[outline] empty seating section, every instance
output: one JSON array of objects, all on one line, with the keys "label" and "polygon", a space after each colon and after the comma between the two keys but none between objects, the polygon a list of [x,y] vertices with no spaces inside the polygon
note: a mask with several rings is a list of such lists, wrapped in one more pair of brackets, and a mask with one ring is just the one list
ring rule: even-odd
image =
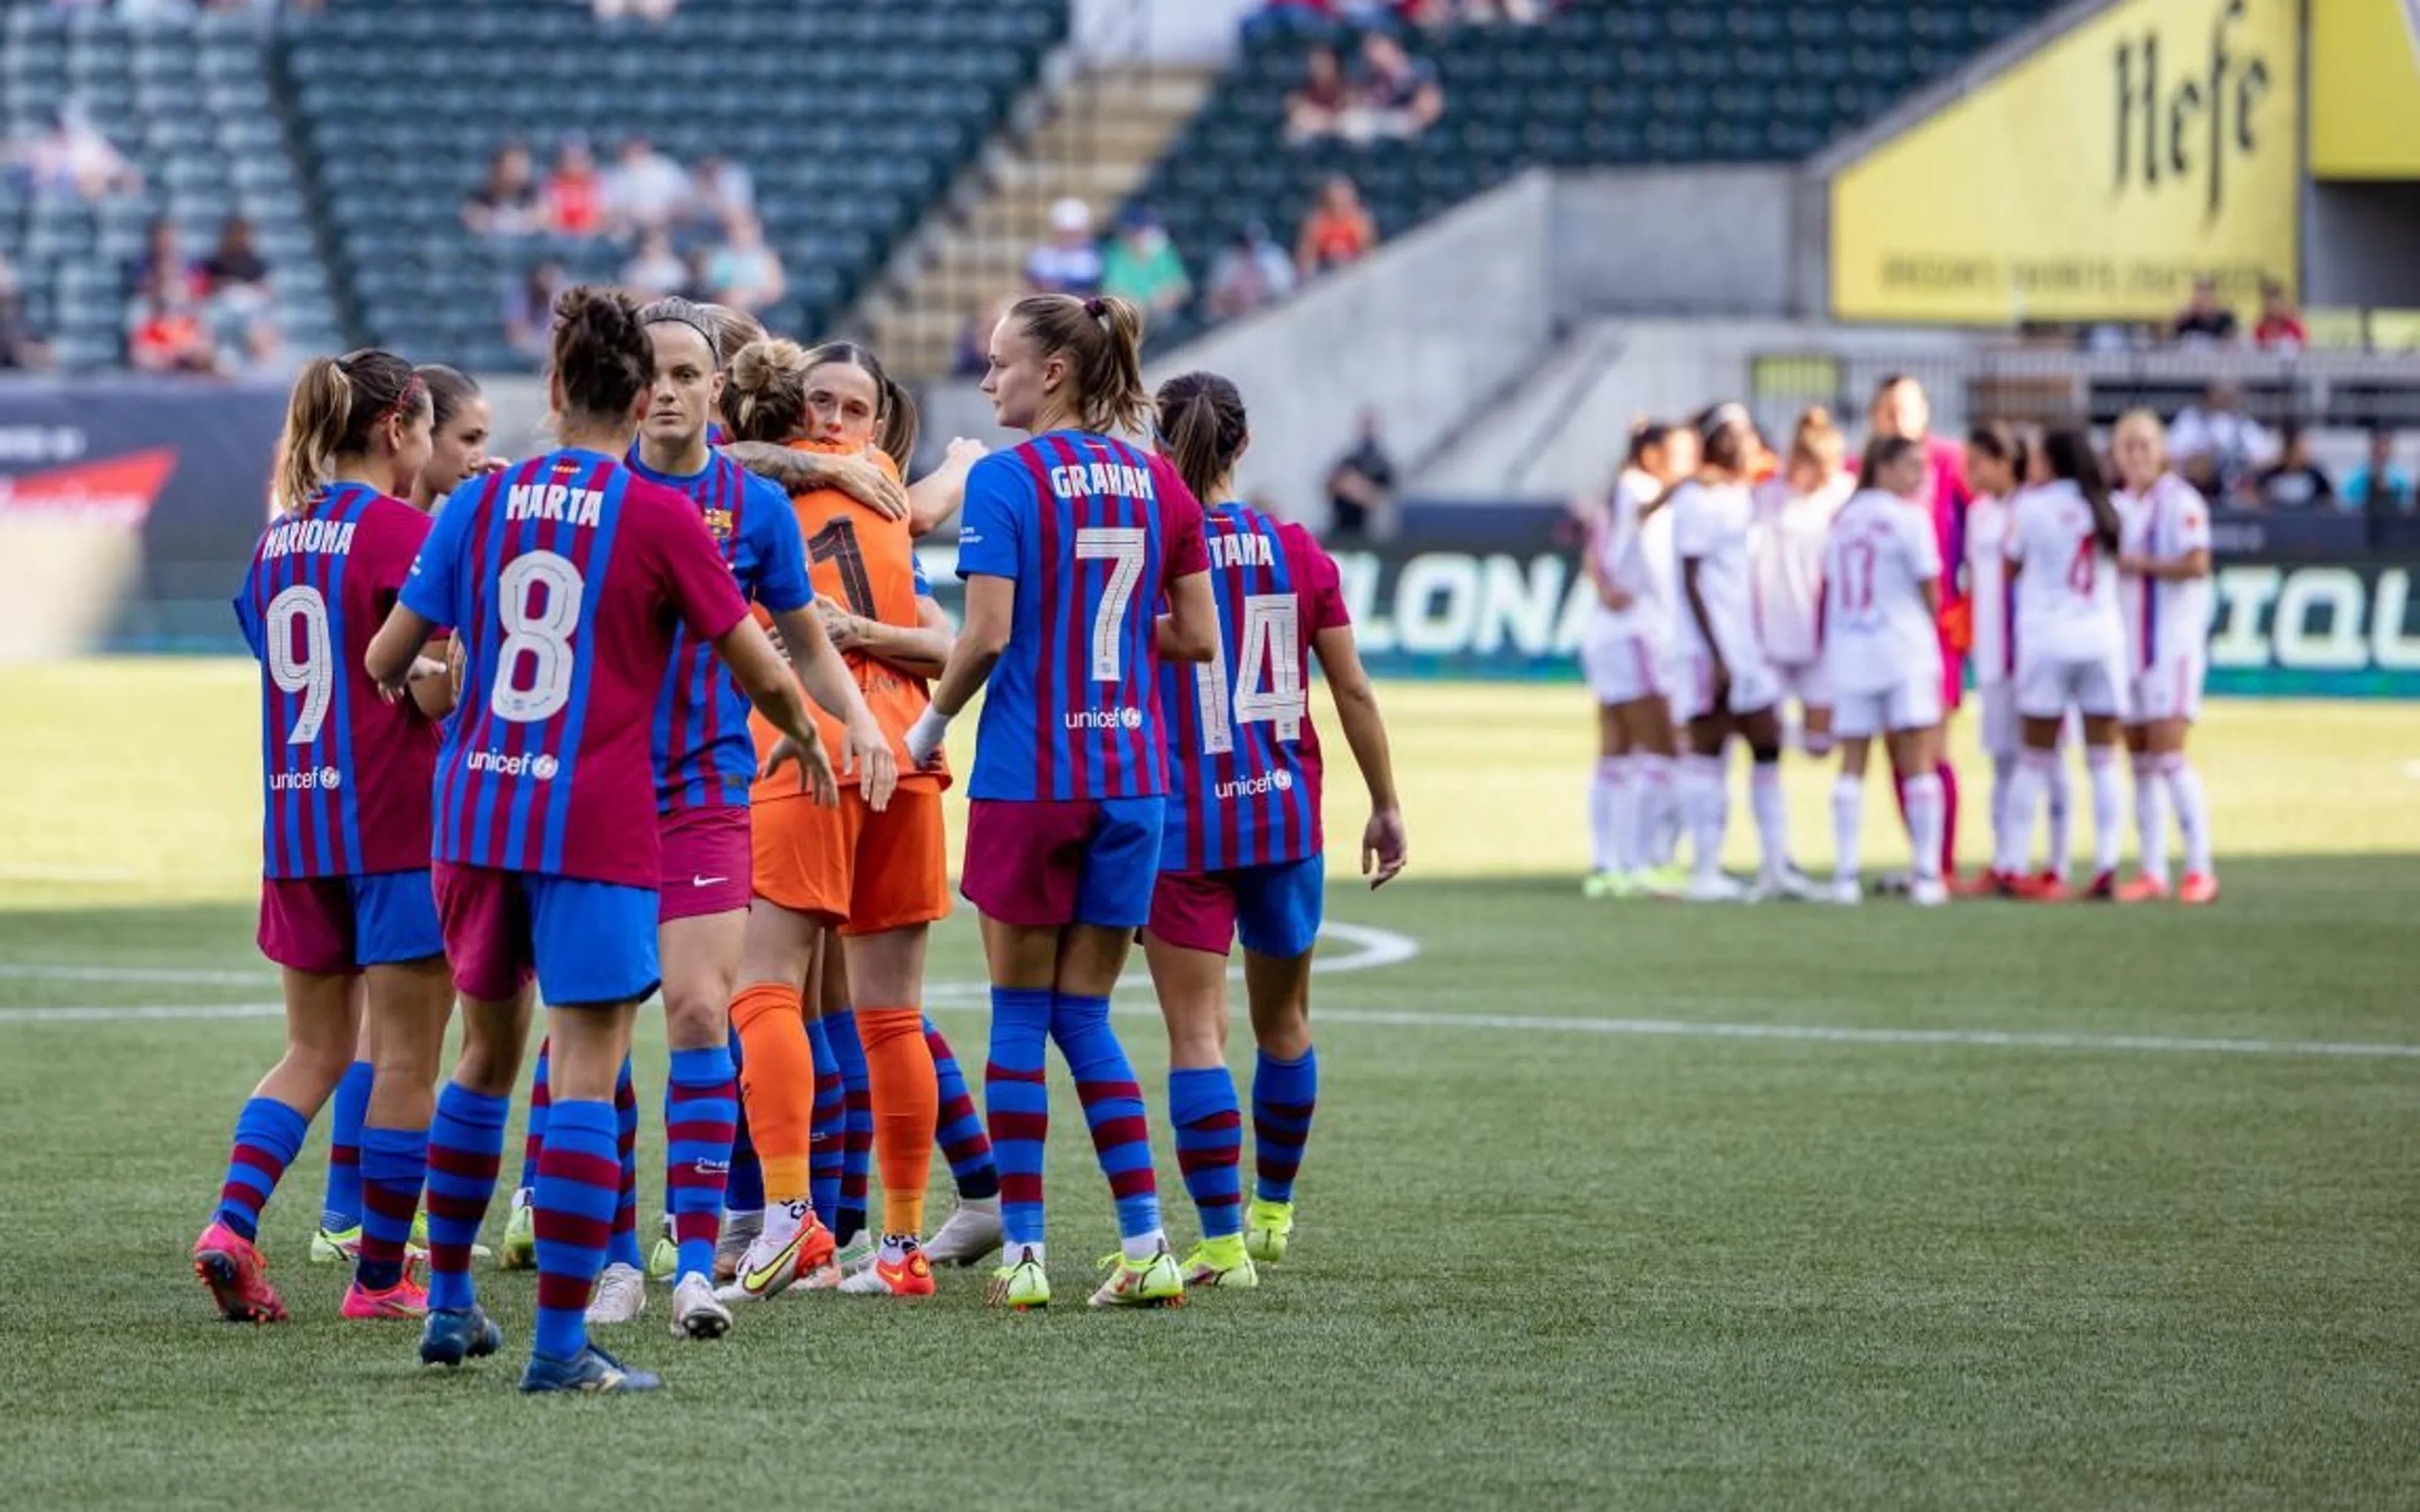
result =
[{"label": "empty seating section", "polygon": [[[2002,0],[2002,4],[1846,3],[1840,0],[1579,0],[1539,26],[1467,26],[1409,36],[1410,50],[1436,65],[1446,93],[1443,118],[1418,139],[1349,147],[1331,139],[1293,148],[1284,144],[1285,97],[1302,82],[1313,31],[1268,32],[1251,39],[1206,108],[1171,147],[1140,197],[1160,210],[1197,273],[1246,220],[1264,219],[1288,246],[1320,180],[1339,171],[1354,177],[1385,236],[1396,233],[1528,167],[1798,161],[2045,13],[2054,0]],[[1352,67],[1354,36],[1331,36]]]},{"label": "empty seating section", "polygon": [[80,369],[120,365],[131,297],[130,271],[144,248],[147,224],[163,213],[176,222],[186,257],[197,259],[210,252],[224,219],[240,214],[254,223],[258,249],[272,270],[276,321],[290,349],[322,349],[339,339],[326,278],[270,88],[268,30],[248,17],[218,15],[133,26],[102,13],[15,5],[0,20],[0,102],[10,141],[42,136],[62,106],[72,103],[142,171],[143,191],[86,203],[69,193],[36,194],[20,174],[0,177],[0,247],[17,267],[33,328],[46,334],[61,365]]},{"label": "empty seating section", "polygon": [[628,249],[606,239],[482,240],[463,225],[458,210],[498,147],[516,137],[532,147],[541,176],[561,138],[582,132],[606,165],[617,143],[635,133],[688,166],[711,154],[741,163],[752,175],[768,239],[784,262],[790,298],[769,316],[774,328],[812,335],[848,306],[1035,77],[1043,55],[1065,34],[1065,0],[688,0],[666,25],[600,25],[583,7],[533,0],[429,0],[406,6],[359,0],[287,24],[282,66],[312,179],[327,216],[340,280],[365,335],[416,355],[441,355],[488,371],[531,365],[504,342],[504,290],[541,258],[559,260],[571,279],[616,280]]}]

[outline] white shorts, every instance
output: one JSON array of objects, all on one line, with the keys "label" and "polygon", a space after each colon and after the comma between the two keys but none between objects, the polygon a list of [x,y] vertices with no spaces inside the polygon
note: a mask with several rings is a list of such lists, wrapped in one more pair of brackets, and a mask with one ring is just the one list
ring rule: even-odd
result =
[{"label": "white shorts", "polygon": [[1892,687],[1871,692],[1839,692],[1834,699],[1833,734],[1838,738],[1868,738],[1885,733],[1927,729],[1942,719],[1941,680],[1929,670]]},{"label": "white shorts", "polygon": [[2131,720],[2142,723],[2179,718],[2191,722],[2198,720],[2207,665],[2207,651],[2199,650],[2164,658],[2133,679]]},{"label": "white shorts", "polygon": [[1674,694],[1675,716],[1683,724],[1724,711],[1734,716],[1750,715],[1773,708],[1781,700],[1780,683],[1772,667],[1761,658],[1730,660],[1729,697],[1721,708],[1715,705],[1714,666],[1711,657],[1693,650],[1686,655],[1683,672]]},{"label": "white shorts", "polygon": [[1667,687],[1659,671],[1660,649],[1655,643],[1638,635],[1591,629],[1580,644],[1580,662],[1596,702],[1606,707],[1624,705],[1665,693]]},{"label": "white shorts", "polygon": [[1775,663],[1774,668],[1783,700],[1795,702],[1803,708],[1823,709],[1833,706],[1834,696],[1826,666],[1820,657],[1814,661],[1803,663]]},{"label": "white shorts", "polygon": [[2021,662],[2016,679],[2018,713],[2027,718],[2055,718],[2072,709],[2088,717],[2125,717],[2129,708],[2127,681],[2116,657],[2074,660],[2045,657]]}]

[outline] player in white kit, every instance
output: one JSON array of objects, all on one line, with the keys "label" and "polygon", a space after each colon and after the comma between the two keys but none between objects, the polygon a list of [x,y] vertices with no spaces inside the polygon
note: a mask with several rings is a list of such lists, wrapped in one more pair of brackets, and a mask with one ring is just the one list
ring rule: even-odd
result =
[{"label": "player in white kit", "polygon": [[[1685,897],[1703,902],[1754,901],[1771,896],[1823,896],[1790,862],[1785,799],[1778,767],[1780,684],[1757,638],[1750,590],[1749,534],[1754,512],[1745,475],[1754,433],[1745,409],[1728,403],[1707,411],[1699,424],[1703,455],[1697,474],[1674,488],[1668,505],[1682,587],[1674,614],[1685,657],[1679,706],[1689,725],[1690,755],[1684,764],[1682,803],[1692,842],[1694,873]],[[1724,750],[1734,731],[1747,742],[1752,757],[1750,795],[1763,857],[1760,880],[1745,890],[1719,871],[1728,804]]]},{"label": "player in white kit", "polygon": [[1668,696],[1671,607],[1669,557],[1658,571],[1644,526],[1671,485],[1695,470],[1696,436],[1684,427],[1644,422],[1632,431],[1628,457],[1609,499],[1590,507],[1584,565],[1599,599],[1581,644],[1581,662],[1599,707],[1600,758],[1589,798],[1593,864],[1583,889],[1590,899],[1674,894],[1679,883],[1657,866],[1657,843],[1676,805],[1677,742]]},{"label": "player in white kit", "polygon": [[1905,799],[1912,851],[1910,898],[1920,906],[1938,906],[1949,897],[1941,874],[1945,793],[1937,773],[1942,707],[1938,620],[1943,563],[1930,514],[1917,501],[1926,481],[1926,460],[1919,442],[1890,436],[1869,443],[1860,470],[1863,486],[1842,505],[1829,530],[1822,561],[1825,671],[1831,687],[1842,760],[1832,800],[1836,851],[1835,902],[1854,904],[1863,897],[1859,868],[1865,772],[1873,737],[1885,737],[1896,770],[1908,773]]},{"label": "player in white kit", "polygon": [[1779,681],[1784,705],[1795,702],[1800,748],[1820,759],[1833,748],[1832,701],[1825,680],[1821,604],[1823,594],[1823,557],[1832,520],[1857,486],[1843,467],[1845,440],[1826,409],[1813,406],[1799,418],[1781,471],[1751,490],[1754,515],[1750,536],[1751,598],[1760,642]]},{"label": "player in white kit", "polygon": [[[1970,654],[1980,712],[1978,738],[1994,769],[1991,806],[1992,833],[1996,839],[2004,824],[2021,745],[2015,686],[2014,583],[2007,572],[2006,548],[2014,499],[2025,488],[2049,480],[2038,435],[1996,421],[1980,424],[1970,433],[1966,452],[1969,482],[1977,493],[1968,510],[1964,548],[1972,630]],[[2054,762],[2048,775],[2050,856],[2038,887],[2066,883],[2071,846],[2071,780],[2066,762]],[[1994,894],[2025,879],[2003,876],[1993,864],[1972,891]],[[2061,747],[2069,745],[2071,720],[2062,728]]]},{"label": "player in white kit", "polygon": [[2217,897],[2206,793],[2185,752],[2186,735],[2199,714],[2211,609],[2211,536],[2209,508],[2199,492],[2167,468],[2164,429],[2151,411],[2136,409],[2119,419],[2113,437],[2113,458],[2120,488],[2115,498],[2125,528],[2119,563],[2132,708],[2125,737],[2133,762],[2139,874],[2117,894],[2122,903],[2159,900],[2170,896],[2166,817],[2172,806],[2185,845],[2185,874],[2175,894],[2183,903],[2208,903]]},{"label": "player in white kit", "polygon": [[[2060,429],[2044,439],[2050,482],[2021,493],[2013,502],[2006,553],[2015,587],[2017,705],[2022,722],[2022,744],[2005,824],[1997,837],[1997,868],[2004,877],[2024,874],[2037,810],[2055,763],[2061,724],[2071,710],[2081,716],[2095,823],[2095,875],[2086,896],[2114,901],[2121,806],[2118,771],[2121,724],[2129,706],[2117,579],[2121,523],[2088,436],[2079,429]],[[2003,890],[2045,901],[2065,897],[2064,886],[2018,884]]]}]

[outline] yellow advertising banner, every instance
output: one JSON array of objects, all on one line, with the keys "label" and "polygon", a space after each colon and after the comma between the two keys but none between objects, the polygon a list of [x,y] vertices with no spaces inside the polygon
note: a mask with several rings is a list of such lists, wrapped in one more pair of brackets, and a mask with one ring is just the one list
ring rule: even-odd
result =
[{"label": "yellow advertising banner", "polygon": [[2213,275],[2228,303],[2250,304],[2263,277],[2297,285],[2301,0],[2120,0],[1844,167],[1830,187],[1832,308],[1838,318],[1966,324],[2167,318],[2182,304],[2195,276]]},{"label": "yellow advertising banner", "polygon": [[2420,179],[2420,0],[2315,0],[2311,22],[2310,172],[2321,178]]}]

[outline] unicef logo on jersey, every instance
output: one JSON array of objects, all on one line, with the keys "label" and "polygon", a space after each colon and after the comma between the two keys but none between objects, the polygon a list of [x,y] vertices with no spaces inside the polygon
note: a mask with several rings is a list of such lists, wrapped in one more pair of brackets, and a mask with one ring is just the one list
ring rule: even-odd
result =
[{"label": "unicef logo on jersey", "polygon": [[1071,711],[1063,715],[1063,723],[1070,731],[1140,730],[1143,722],[1143,713],[1140,707],[1129,706],[1116,709],[1090,709]]},{"label": "unicef logo on jersey", "polygon": [[466,759],[466,768],[473,773],[485,772],[513,778],[526,776],[537,780],[551,780],[559,771],[559,760],[550,753],[510,754],[490,749],[472,751]]},{"label": "unicef logo on jersey", "polygon": [[1273,793],[1284,794],[1291,791],[1295,785],[1295,776],[1290,769],[1279,768],[1254,778],[1219,783],[1216,788],[1216,796],[1221,800],[1237,800],[1262,797]]},{"label": "unicef logo on jersey", "polygon": [[269,784],[271,792],[303,792],[338,789],[342,784],[342,774],[335,766],[328,765],[319,767],[271,774]]}]

